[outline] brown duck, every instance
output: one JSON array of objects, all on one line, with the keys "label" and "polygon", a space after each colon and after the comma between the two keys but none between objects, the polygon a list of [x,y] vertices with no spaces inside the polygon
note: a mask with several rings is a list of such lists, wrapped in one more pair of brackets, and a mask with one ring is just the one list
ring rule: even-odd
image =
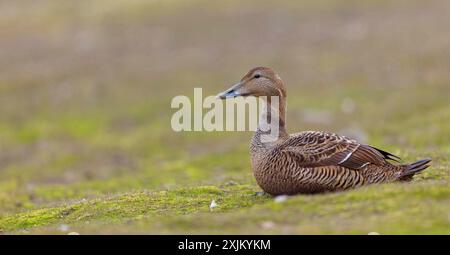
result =
[{"label": "brown duck", "polygon": [[[285,117],[286,91],[282,80],[272,69],[265,67],[252,68],[237,84],[217,96],[222,99],[243,96],[264,97],[265,109],[261,113],[259,126],[252,139],[250,147],[252,167],[257,182],[264,191],[272,195],[307,193],[314,193],[339,191],[371,184],[398,181],[410,181],[414,175],[421,172],[429,166],[430,159],[420,160],[411,164],[393,164],[389,161],[398,161],[398,157],[390,153],[345,137],[330,133],[315,131],[307,131],[289,135],[285,128]],[[262,135],[269,135],[272,128],[277,128],[279,131],[275,138],[263,140]],[[261,120],[265,118],[268,126],[262,128]],[[274,96],[278,98],[278,106],[271,101]],[[279,121],[272,121],[275,117]]]}]

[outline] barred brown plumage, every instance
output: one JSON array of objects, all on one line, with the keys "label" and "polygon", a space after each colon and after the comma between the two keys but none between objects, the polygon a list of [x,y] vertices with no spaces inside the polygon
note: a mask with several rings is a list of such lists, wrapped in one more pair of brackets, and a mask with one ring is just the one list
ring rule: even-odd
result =
[{"label": "barred brown plumage", "polygon": [[263,112],[261,117],[272,116],[278,116],[279,122],[271,121],[270,125],[278,124],[275,128],[280,132],[273,142],[262,142],[261,136],[271,133],[258,128],[252,139],[250,147],[252,167],[257,182],[264,191],[272,195],[327,192],[344,190],[370,184],[397,181],[409,181],[416,174],[421,172],[429,166],[430,159],[421,160],[411,164],[392,164],[389,160],[398,162],[399,158],[393,154],[336,134],[316,131],[307,131],[289,135],[286,131],[285,122],[286,91],[282,80],[272,69],[265,67],[258,67],[252,69],[243,77],[238,85],[234,87],[237,91],[233,91],[235,95],[258,96],[279,96],[279,108],[273,107],[269,100],[265,100],[267,112]]}]

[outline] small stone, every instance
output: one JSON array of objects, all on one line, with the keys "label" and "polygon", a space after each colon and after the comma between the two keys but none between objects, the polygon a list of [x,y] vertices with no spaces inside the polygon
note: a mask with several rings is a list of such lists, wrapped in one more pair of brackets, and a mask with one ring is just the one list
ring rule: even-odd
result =
[{"label": "small stone", "polygon": [[217,205],[215,201],[216,200],[212,200],[210,206],[209,205],[210,210],[213,210],[216,206],[217,208]]},{"label": "small stone", "polygon": [[369,232],[368,235],[381,235],[377,232]]},{"label": "small stone", "polygon": [[281,196],[276,196],[274,201],[277,203],[281,203],[286,201],[288,198],[288,196],[286,195],[279,195]]},{"label": "small stone", "polygon": [[70,232],[66,235],[81,235],[77,232]]}]

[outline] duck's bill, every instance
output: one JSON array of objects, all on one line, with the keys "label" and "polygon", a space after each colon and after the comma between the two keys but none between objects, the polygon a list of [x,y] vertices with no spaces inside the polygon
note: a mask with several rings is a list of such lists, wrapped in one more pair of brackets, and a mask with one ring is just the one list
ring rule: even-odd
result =
[{"label": "duck's bill", "polygon": [[235,98],[236,97],[242,96],[244,95],[240,93],[240,89],[242,88],[242,83],[237,83],[227,90],[218,94],[216,97],[219,99]]}]

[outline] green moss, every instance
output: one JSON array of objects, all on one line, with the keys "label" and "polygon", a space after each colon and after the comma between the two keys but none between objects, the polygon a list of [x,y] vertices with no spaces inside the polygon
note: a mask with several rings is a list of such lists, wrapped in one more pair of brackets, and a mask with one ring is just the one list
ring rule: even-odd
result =
[{"label": "green moss", "polygon": [[29,213],[16,215],[13,217],[2,216],[0,219],[0,231],[7,231],[13,229],[21,229],[34,227],[39,226],[46,224],[49,224],[58,220],[62,216],[62,212],[66,212],[60,208],[49,208],[47,209],[41,209],[35,210]]},{"label": "green moss", "polygon": [[[0,228],[4,231],[15,231],[28,228],[56,223],[70,223],[90,221],[101,221],[111,222],[129,220],[151,215],[189,214],[189,213],[215,211],[216,212],[222,212],[238,208],[251,206],[264,201],[264,197],[255,196],[255,187],[246,185],[234,185],[221,188],[213,186],[203,186],[191,188],[154,192],[148,192],[144,191],[117,195],[109,197],[77,201],[71,204],[64,204],[58,207],[37,209],[29,212],[3,216],[0,219]],[[212,200],[216,201],[218,206],[211,210],[209,206]]]},{"label": "green moss", "polygon": [[[448,183],[440,181],[427,181],[414,184],[393,184],[375,185],[346,192],[309,196],[295,196],[282,203],[275,202],[268,196],[255,196],[255,187],[244,185],[228,185],[224,188],[212,186],[154,192],[139,192],[119,195],[107,198],[90,200],[54,208],[49,208],[2,218],[0,224],[5,231],[21,231],[25,228],[45,225],[32,230],[37,233],[61,233],[55,223],[69,224],[70,228],[81,233],[96,233],[100,228],[102,233],[221,233],[284,233],[299,234],[304,233],[327,234],[334,233],[365,234],[371,232],[378,232],[384,234],[409,233],[448,233],[450,225],[448,218],[450,190]],[[208,206],[213,198],[218,206],[211,211]]]}]

